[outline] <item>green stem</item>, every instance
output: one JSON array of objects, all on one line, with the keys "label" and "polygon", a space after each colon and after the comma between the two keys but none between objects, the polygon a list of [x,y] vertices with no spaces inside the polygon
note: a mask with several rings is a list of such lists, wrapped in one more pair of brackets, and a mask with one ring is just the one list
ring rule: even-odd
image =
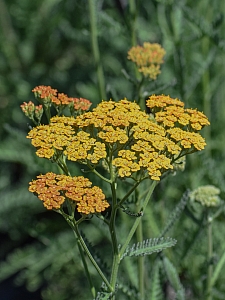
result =
[{"label": "green stem", "polygon": [[103,176],[98,172],[97,173],[96,169],[92,169],[92,172],[95,174],[104,181],[111,184],[111,180],[110,180]]},{"label": "green stem", "polygon": [[212,289],[214,285],[219,276],[220,273],[224,266],[225,262],[225,249],[223,253],[223,254],[220,259],[214,271],[213,276],[211,280],[211,287]]},{"label": "green stem", "polygon": [[135,184],[123,198],[119,201],[117,205],[118,207],[122,206],[122,205],[128,198],[133,192],[135,189],[136,191],[136,189],[140,183],[140,181],[137,181]]},{"label": "green stem", "polygon": [[61,155],[57,161],[57,163],[59,167],[63,173],[64,174],[68,176],[72,176],[71,175],[65,161],[63,157]]},{"label": "green stem", "polygon": [[94,59],[95,64],[97,69],[97,73],[99,89],[101,99],[106,99],[105,86],[105,82],[102,65],[100,59],[100,54],[97,36],[97,28],[96,13],[95,8],[96,10],[96,0],[89,0],[88,2],[89,8],[89,12],[91,31],[91,40],[93,53]]},{"label": "green stem", "polygon": [[[145,289],[144,284],[144,276],[145,272],[144,263],[144,256],[139,256],[138,259],[138,272],[139,286],[140,300],[144,300]],[[143,240],[143,231],[142,220],[141,220],[137,228],[136,234],[137,240],[137,242],[142,242]],[[137,203],[137,207],[136,211],[139,212],[141,209],[141,199],[138,194],[139,194],[137,188],[135,192],[136,194],[136,199],[138,199]]]},{"label": "green stem", "polygon": [[[134,234],[142,218],[140,216],[138,219],[137,217],[131,229],[123,246],[120,251],[120,255],[121,257],[124,253]],[[145,199],[143,203],[142,208],[143,214],[144,212],[146,207],[156,186],[158,182],[157,181],[153,181],[150,187]]]},{"label": "green stem", "polygon": [[83,250],[79,241],[74,231],[73,230],[75,237],[76,237],[79,251],[82,261],[86,275],[89,283],[92,295],[95,299],[96,296],[96,290],[93,284],[88,268],[85,258]]},{"label": "green stem", "polygon": [[[131,39],[131,45],[132,47],[137,45],[137,36],[136,27],[137,13],[136,0],[129,0],[129,24]],[[140,80],[140,74],[136,65],[134,63],[135,78],[136,76],[137,82]]]},{"label": "green stem", "polygon": [[207,280],[207,300],[212,300],[212,288],[211,283],[213,272],[212,258],[213,254],[213,244],[212,227],[212,221],[210,216],[208,215],[207,233],[208,241],[208,263]]},{"label": "green stem", "polygon": [[116,234],[115,222],[117,209],[117,203],[116,194],[115,183],[114,181],[111,185],[112,195],[112,210],[109,227],[112,241],[113,253],[113,258],[112,271],[111,276],[110,283],[113,288],[114,291],[116,286],[117,277],[119,266],[120,260],[118,246]]},{"label": "green stem", "polygon": [[136,29],[137,10],[135,0],[129,0],[129,6],[130,20],[131,36],[131,42],[132,46],[136,46],[137,42]]},{"label": "green stem", "polygon": [[[137,102],[141,108],[141,110],[145,111],[146,110],[145,99],[143,96],[142,88],[144,83],[144,75],[141,75],[142,76],[140,80],[139,79],[138,87],[137,92],[138,90],[137,100],[138,98]],[[139,78],[140,76],[140,74],[138,74]],[[138,78],[137,79],[138,81]]]},{"label": "green stem", "polygon": [[43,105],[45,114],[48,121],[48,123],[50,123],[51,115],[50,109],[50,105]]},{"label": "green stem", "polygon": [[[61,211],[58,211],[65,219],[72,229],[74,234],[77,241],[78,248],[82,261],[87,278],[89,283],[91,292],[93,297],[95,298],[96,296],[96,290],[93,284],[88,268],[85,258],[83,250],[81,246],[81,245],[80,241],[77,235],[75,230],[74,229],[74,224],[76,224],[76,222],[73,218],[74,222],[71,222],[71,217],[69,215],[65,214],[63,210],[59,210]],[[73,213],[74,215],[74,210]],[[72,216],[72,213],[71,214]],[[77,225],[76,226],[77,228]]]},{"label": "green stem", "polygon": [[[202,78],[202,82],[203,98],[203,110],[205,114],[208,118],[210,121],[211,117],[211,102],[210,83],[211,85],[210,74],[209,69],[207,69],[204,74]],[[202,45],[203,53],[205,56],[208,55],[209,51],[209,47],[210,41],[209,37],[204,37],[202,41]],[[211,131],[210,126],[206,126],[204,134],[205,138],[207,142],[210,142],[211,135]],[[206,151],[210,157],[210,147],[206,147]]]},{"label": "green stem", "polygon": [[[62,211],[61,212],[61,213],[65,219],[72,229],[75,235],[77,241],[79,245],[80,246],[77,246],[84,250],[80,252],[81,256],[83,255],[83,252],[87,255],[92,264],[108,288],[111,293],[113,290],[110,284],[98,265],[95,260],[91,254],[82,237],[79,231],[77,223],[73,216],[69,216]],[[92,294],[95,289],[92,283],[90,275],[87,267],[86,262],[85,263],[84,267],[89,281],[91,285]],[[83,262],[83,258],[85,260],[84,256],[82,259]]]},{"label": "green stem", "polygon": [[[202,77],[202,82],[203,102],[203,110],[206,115],[209,119],[210,121],[211,117],[211,93],[210,88],[211,84],[209,67],[205,72]],[[210,47],[210,37],[206,36],[204,36],[202,40],[202,50],[203,56],[205,60],[208,55]],[[202,2],[202,11],[205,12],[205,16],[209,22],[212,20],[212,10],[208,9],[210,3],[208,0]],[[209,142],[210,140],[211,134],[211,130],[210,126],[206,126],[204,134],[205,136],[206,141]],[[206,151],[210,156],[210,147],[206,147]]]}]

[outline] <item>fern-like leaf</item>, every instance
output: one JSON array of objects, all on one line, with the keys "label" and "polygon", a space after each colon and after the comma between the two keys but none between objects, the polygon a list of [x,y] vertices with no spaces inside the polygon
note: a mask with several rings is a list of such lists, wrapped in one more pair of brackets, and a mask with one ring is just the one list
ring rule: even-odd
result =
[{"label": "fern-like leaf", "polygon": [[140,256],[149,255],[155,252],[159,252],[169,247],[171,247],[175,245],[177,241],[176,240],[171,238],[166,238],[163,237],[159,238],[155,238],[144,240],[143,242],[139,242],[136,244],[134,244],[130,247],[128,246],[124,254],[121,259],[122,259],[126,256]]},{"label": "fern-like leaf", "polygon": [[137,290],[134,286],[125,284],[120,281],[121,282],[117,285],[117,289],[122,291],[127,297],[128,295],[128,299],[139,299],[139,294]]},{"label": "fern-like leaf", "polygon": [[112,293],[102,292],[98,292],[97,295],[98,296],[94,299],[97,300],[108,300],[112,298]]},{"label": "fern-like leaf", "polygon": [[187,190],[183,195],[181,199],[173,211],[170,215],[170,216],[165,226],[160,235],[160,237],[165,236],[165,235],[179,218],[180,218],[181,214],[183,211],[188,201],[189,197],[189,191]]},{"label": "fern-like leaf", "polygon": [[84,233],[85,232],[81,232],[83,239],[91,254],[95,260],[98,265],[101,269],[106,275],[109,275],[109,267],[105,261],[104,262],[100,254],[90,241],[88,239]]},{"label": "fern-like leaf", "polygon": [[158,261],[154,267],[153,270],[151,278],[151,284],[150,295],[149,299],[154,300],[162,300],[162,291],[160,283],[160,273],[159,275],[160,269],[160,265],[161,261]]},{"label": "fern-like leaf", "polygon": [[163,262],[167,277],[170,283],[176,292],[176,299],[179,300],[185,300],[185,294],[184,289],[180,281],[180,279],[177,271],[175,267],[167,257],[163,257]]}]

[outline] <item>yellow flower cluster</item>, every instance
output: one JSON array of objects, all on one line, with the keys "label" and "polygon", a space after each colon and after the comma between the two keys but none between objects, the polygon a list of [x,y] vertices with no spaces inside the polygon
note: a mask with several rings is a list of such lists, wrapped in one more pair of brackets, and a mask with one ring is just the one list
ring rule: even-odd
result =
[{"label": "yellow flower cluster", "polygon": [[66,199],[76,203],[77,211],[83,214],[87,214],[98,213],[103,212],[108,206],[109,208],[109,203],[105,200],[105,196],[100,188],[96,186],[91,187],[92,183],[86,178],[82,176],[74,177],[63,175],[59,175],[49,172],[48,174],[42,175],[37,176],[37,180],[33,180],[33,181],[29,183],[29,191],[37,195],[40,200],[43,201],[43,205],[49,210],[54,209],[59,209]]},{"label": "yellow flower cluster", "polygon": [[202,127],[210,124],[207,118],[203,113],[193,109],[184,109],[184,103],[177,99],[170,98],[169,96],[160,95],[158,96],[153,95],[147,100],[146,104],[151,110],[155,114],[155,118],[158,123],[162,123],[164,127],[174,127],[177,122],[180,126],[184,126],[188,125],[188,130],[194,130],[198,131],[202,129]]},{"label": "yellow flower cluster", "polygon": [[85,111],[89,109],[92,103],[88,100],[83,98],[72,98],[63,93],[58,93],[57,89],[53,89],[49,86],[46,86],[42,85],[36,87],[32,90],[37,98],[39,99],[45,104],[53,103],[56,106],[65,106],[70,105],[72,104],[75,110],[80,110]]},{"label": "yellow flower cluster", "polygon": [[82,130],[78,132],[78,128],[76,126],[76,119],[73,117],[61,117],[57,116],[52,118],[49,125],[41,125],[34,128],[29,132],[27,138],[30,138],[33,146],[37,148],[36,152],[37,156],[42,157],[49,159],[53,157],[57,153],[61,152],[62,154],[66,155],[68,160],[74,161],[78,161],[85,164],[88,159],[94,164],[98,164],[99,160],[106,157],[106,153],[105,144],[97,141],[95,138],[91,138],[89,133]]},{"label": "yellow flower cluster", "polygon": [[180,142],[179,144],[182,148],[189,149],[193,147],[198,150],[203,150],[206,144],[205,141],[197,131],[201,130],[205,126],[210,124],[207,118],[203,113],[193,109],[184,109],[184,103],[177,99],[170,98],[169,96],[160,95],[158,96],[153,95],[147,100],[146,104],[151,110],[154,115],[155,120],[166,129],[167,135],[172,141]]},{"label": "yellow flower cluster", "polygon": [[124,99],[117,102],[110,101],[101,103],[91,112],[86,113],[76,118],[76,122],[79,127],[90,132],[97,129],[96,135],[98,139],[100,138],[108,147],[113,150],[115,155],[119,155],[112,162],[118,169],[118,173],[120,177],[130,177],[134,172],[147,170],[147,171],[152,180],[160,180],[160,175],[166,170],[173,168],[171,159],[166,156],[167,155],[171,156],[177,154],[181,151],[181,147],[171,140],[166,137],[166,130],[161,126],[151,121],[146,113],[141,111],[139,106],[134,102],[130,102],[126,99]]},{"label": "yellow flower cluster", "polygon": [[40,125],[32,129],[28,134],[27,138],[30,138],[33,146],[37,148],[36,154],[40,157],[48,158],[48,159],[52,158],[57,150],[62,151],[70,144],[71,138],[75,133],[75,129],[71,126],[74,124],[74,118],[70,117],[53,117],[49,125]]},{"label": "yellow flower cluster", "polygon": [[[28,138],[32,139],[32,143],[37,149],[37,155],[43,157],[49,158],[53,156],[56,151],[60,151],[70,160],[86,164],[98,164],[101,159],[105,159],[106,165],[111,163],[117,168],[119,177],[129,177],[137,172],[143,177],[147,173],[152,180],[160,180],[161,175],[166,171],[173,168],[174,161],[182,156],[195,151],[202,150],[206,144],[200,134],[196,132],[199,128],[209,124],[208,120],[203,114],[193,110],[183,108],[183,103],[179,100],[168,97],[163,96],[151,96],[147,102],[147,105],[154,113],[155,120],[151,119],[147,113],[141,111],[138,104],[124,99],[118,102],[110,101],[103,101],[94,108],[92,112],[87,112],[75,118],[61,117],[53,117],[49,125],[42,125],[32,129],[28,135]],[[166,115],[159,115],[165,111]]]},{"label": "yellow flower cluster", "polygon": [[139,72],[143,73],[145,77],[148,77],[155,80],[160,72],[160,66],[163,62],[163,58],[166,52],[165,51],[159,44],[144,42],[143,47],[141,46],[132,47],[128,52],[128,59],[132,61],[137,65]]}]

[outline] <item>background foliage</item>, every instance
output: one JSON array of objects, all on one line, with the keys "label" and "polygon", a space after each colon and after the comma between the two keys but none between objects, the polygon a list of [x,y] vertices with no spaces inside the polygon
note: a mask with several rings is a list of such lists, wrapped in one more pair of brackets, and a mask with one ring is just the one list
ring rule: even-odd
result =
[{"label": "background foliage", "polygon": [[[40,84],[49,85],[73,97],[83,97],[91,100],[94,106],[101,101],[91,43],[90,22],[88,1],[58,0],[0,0],[0,179],[0,226],[1,244],[0,249],[2,290],[7,294],[7,277],[18,285],[25,285],[30,292],[38,290],[37,299],[74,299],[74,295],[80,299],[87,299],[86,283],[72,234],[61,217],[44,209],[39,201],[27,191],[28,182],[38,174],[53,170],[51,163],[37,158],[26,136],[28,129],[27,120],[22,113],[19,106],[24,102],[33,99],[32,88]],[[205,184],[213,184],[220,188],[224,199],[225,154],[224,150],[225,138],[223,130],[225,123],[224,79],[225,75],[225,25],[224,21],[225,7],[222,0],[213,1],[203,0],[198,2],[191,0],[125,1],[93,0],[97,20],[98,40],[105,81],[106,98],[117,100],[126,97],[131,100],[135,99],[135,92],[131,82],[126,79],[121,70],[130,73],[134,72],[132,63],[127,60],[127,51],[136,43],[141,45],[144,41],[160,43],[167,51],[161,74],[156,82],[150,82],[145,92],[147,96],[153,93],[161,93],[180,98],[189,107],[196,107],[209,117],[211,126],[204,131],[208,146],[201,154],[195,154],[187,160],[185,172],[167,179],[161,183],[154,195],[154,201],[146,215],[146,234],[152,237],[159,235],[172,211],[187,188],[192,189]],[[206,276],[206,233],[183,212],[175,227],[170,231],[170,235],[178,240],[177,245],[168,252],[170,262],[166,261],[165,265],[173,264],[178,270],[180,278],[188,296],[192,299],[200,299]],[[103,228],[88,227],[85,233],[96,249],[101,248],[100,256],[106,265],[110,255],[106,241],[107,235]],[[225,250],[224,213],[214,225],[215,261],[219,259]],[[214,291],[214,299],[225,299],[225,276],[221,274]],[[160,267],[155,265],[154,282],[159,282],[164,275],[159,273]],[[126,259],[127,268],[131,268],[131,282],[135,285],[135,271]],[[160,293],[152,291],[153,299],[160,299]],[[127,292],[124,281],[123,294],[125,300]],[[79,168],[75,167],[74,175],[79,174]],[[166,290],[165,293],[170,300],[171,293]]]}]

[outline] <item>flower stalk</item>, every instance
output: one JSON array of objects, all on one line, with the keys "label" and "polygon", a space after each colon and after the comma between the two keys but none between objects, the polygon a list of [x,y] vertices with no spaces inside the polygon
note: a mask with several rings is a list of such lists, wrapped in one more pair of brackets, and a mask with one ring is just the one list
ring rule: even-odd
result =
[{"label": "flower stalk", "polygon": [[208,252],[207,256],[208,258],[207,283],[207,300],[212,300],[212,284],[211,284],[213,273],[213,264],[212,260],[213,256],[213,242],[212,225],[212,221],[213,221],[209,213],[208,212],[207,221],[207,232],[208,248]]},{"label": "flower stalk", "polygon": [[98,44],[97,33],[97,29],[96,10],[95,12],[96,8],[97,5],[96,0],[90,0],[88,1],[89,11],[91,31],[91,40],[93,53],[95,65],[96,65],[98,82],[99,90],[101,99],[106,99],[105,88],[105,82],[103,70],[100,58],[100,53]]}]

